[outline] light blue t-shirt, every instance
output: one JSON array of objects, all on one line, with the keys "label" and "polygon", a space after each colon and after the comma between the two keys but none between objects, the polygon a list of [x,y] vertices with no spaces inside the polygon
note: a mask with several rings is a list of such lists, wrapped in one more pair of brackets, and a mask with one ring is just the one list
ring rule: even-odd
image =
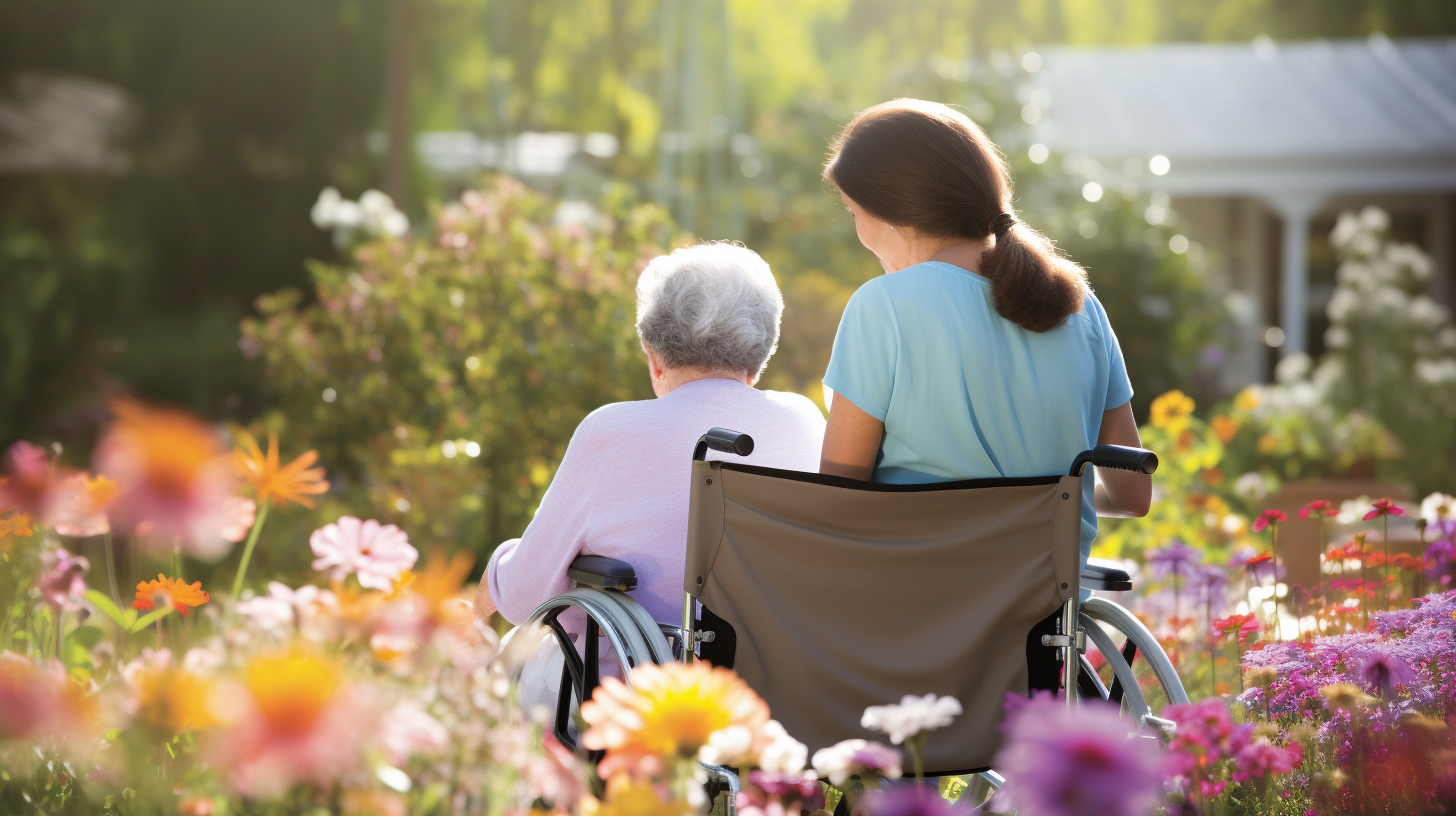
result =
[{"label": "light blue t-shirt", "polygon": [[[865,282],[849,301],[838,329],[824,385],[885,424],[885,434],[871,479],[877,483],[920,483],[963,479],[1059,475],[1067,473],[1076,455],[1095,446],[1104,412],[1128,402],[1133,395],[1120,348],[1101,304],[1090,293],[1080,310],[1059,327],[1043,333],[1032,332],[998,315],[992,303],[990,281],[949,263],[931,261]],[[1083,479],[1082,556],[1085,563],[1098,530],[1091,467]]]}]

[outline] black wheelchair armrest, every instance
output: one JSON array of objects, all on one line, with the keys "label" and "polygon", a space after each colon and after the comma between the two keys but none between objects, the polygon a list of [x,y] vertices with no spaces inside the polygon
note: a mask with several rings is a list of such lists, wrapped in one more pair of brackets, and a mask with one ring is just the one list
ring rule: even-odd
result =
[{"label": "black wheelchair armrest", "polygon": [[696,462],[704,460],[708,449],[734,454],[738,456],[745,457],[752,453],[754,448],[754,441],[750,435],[720,427],[714,427],[701,437],[696,444],[693,457]]},{"label": "black wheelchair armrest", "polygon": [[1069,472],[1070,476],[1081,476],[1085,466],[1089,464],[1102,468],[1122,469],[1150,475],[1155,472],[1159,464],[1158,455],[1146,449],[1112,445],[1100,445],[1092,449],[1078,454]]},{"label": "black wheelchair armrest", "polygon": [[1080,584],[1083,589],[1102,591],[1130,591],[1133,587],[1130,574],[1115,562],[1090,558],[1088,563],[1082,570],[1080,576]]},{"label": "black wheelchair armrest", "polygon": [[628,562],[597,555],[578,555],[569,566],[567,574],[570,579],[581,585],[601,589],[634,590],[638,584],[634,569]]}]

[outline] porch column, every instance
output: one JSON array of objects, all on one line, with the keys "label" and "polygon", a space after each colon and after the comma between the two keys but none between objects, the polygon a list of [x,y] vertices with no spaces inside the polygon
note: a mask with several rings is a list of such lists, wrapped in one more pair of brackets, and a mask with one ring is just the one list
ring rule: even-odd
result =
[{"label": "porch column", "polygon": [[1321,206],[1323,198],[1311,195],[1292,195],[1273,198],[1269,202],[1282,221],[1282,256],[1280,282],[1280,327],[1286,336],[1279,350],[1281,357],[1297,352],[1308,352],[1308,256],[1307,245],[1310,222]]}]

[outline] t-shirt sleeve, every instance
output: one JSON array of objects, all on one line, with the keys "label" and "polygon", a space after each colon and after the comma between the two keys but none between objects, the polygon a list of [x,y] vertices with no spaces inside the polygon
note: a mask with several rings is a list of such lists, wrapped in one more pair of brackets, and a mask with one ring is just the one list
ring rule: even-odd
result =
[{"label": "t-shirt sleeve", "polygon": [[1093,298],[1101,337],[1108,364],[1108,383],[1104,411],[1118,407],[1128,402],[1133,395],[1133,391],[1118,340],[1102,305]]},{"label": "t-shirt sleeve", "polygon": [[595,493],[594,486],[599,479],[597,444],[589,427],[590,416],[577,429],[535,515],[520,538],[502,543],[491,556],[485,573],[490,595],[498,610],[510,622],[519,625],[543,602],[566,591],[570,585],[566,569],[581,551],[586,540]]},{"label": "t-shirt sleeve", "polygon": [[888,295],[875,280],[861,287],[851,298],[842,317],[834,342],[824,385],[849,400],[866,413],[883,422],[887,414],[893,390],[900,344],[899,327]]}]

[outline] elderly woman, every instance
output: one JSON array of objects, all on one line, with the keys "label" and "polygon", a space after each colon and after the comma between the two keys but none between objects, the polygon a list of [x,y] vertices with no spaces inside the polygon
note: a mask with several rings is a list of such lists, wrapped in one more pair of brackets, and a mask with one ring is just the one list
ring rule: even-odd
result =
[{"label": "elderly woman", "polygon": [[824,429],[823,415],[807,397],[753,388],[777,344],[783,301],[768,265],[755,252],[730,243],[706,243],[654,259],[641,274],[637,288],[637,327],[656,399],[606,405],[589,414],[578,427],[535,516],[520,539],[504,542],[492,556],[477,596],[477,613],[487,617],[494,607],[510,622],[521,624],[539,604],[568,589],[567,567],[578,554],[595,554],[628,561],[635,568],[639,587],[631,594],[660,622],[680,620],[688,508],[691,453],[698,438],[711,427],[722,426],[749,433],[757,444],[747,463],[807,471],[817,470]]}]

